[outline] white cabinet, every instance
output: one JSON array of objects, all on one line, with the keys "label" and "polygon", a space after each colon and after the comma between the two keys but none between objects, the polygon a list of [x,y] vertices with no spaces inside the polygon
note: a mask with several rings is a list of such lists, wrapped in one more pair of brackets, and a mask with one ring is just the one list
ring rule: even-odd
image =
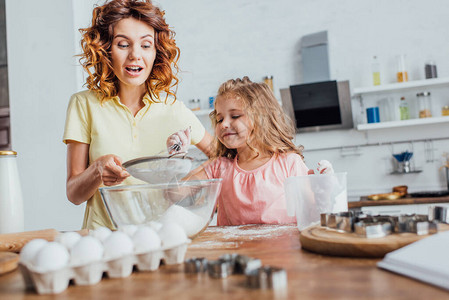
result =
[{"label": "white cabinet", "polygon": [[[352,98],[358,100],[359,112],[354,108],[356,126],[357,130],[363,131],[375,129],[421,125],[444,123],[449,123],[449,116],[441,116],[441,110],[442,106],[449,105],[449,98],[447,95],[447,88],[449,88],[449,78],[437,78],[407,82],[387,84],[376,86],[357,88],[353,89]],[[376,106],[379,100],[386,97],[392,97],[398,100],[401,95],[405,95],[411,109],[416,111],[416,93],[425,90],[430,90],[432,93],[432,102],[434,107],[433,112],[433,117],[427,118],[417,118],[417,115],[412,113],[412,118],[408,120],[388,121],[382,121],[382,115],[380,123],[366,123],[366,118],[365,111],[367,107]]]},{"label": "white cabinet", "polygon": [[390,215],[413,214],[423,214],[428,215],[428,206],[440,206],[449,207],[449,203],[429,203],[427,204],[418,204],[398,205],[394,205],[372,206],[362,207],[361,210],[363,213],[373,215]]},{"label": "white cabinet", "polygon": [[363,213],[371,215],[393,215],[410,214],[417,213],[418,209],[418,205],[412,204],[408,205],[398,205],[378,206],[374,206],[362,207],[361,209]]}]

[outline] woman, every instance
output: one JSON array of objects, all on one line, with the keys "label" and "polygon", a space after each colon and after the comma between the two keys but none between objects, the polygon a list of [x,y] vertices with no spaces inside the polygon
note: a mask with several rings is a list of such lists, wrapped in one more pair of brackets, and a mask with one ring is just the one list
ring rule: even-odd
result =
[{"label": "woman", "polygon": [[79,30],[82,34],[81,46],[83,50],[80,61],[88,75],[86,83],[88,90],[73,95],[69,103],[63,140],[67,145],[67,198],[76,205],[87,202],[83,228],[94,229],[101,226],[113,227],[98,190],[101,185],[110,186],[129,183],[129,174],[121,166],[122,162],[133,158],[157,154],[164,150],[167,138],[171,133],[190,127],[192,142],[207,155],[211,137],[191,111],[178,101],[172,89],[179,83],[173,69],[178,70],[177,63],[180,51],[175,42],[174,35],[165,21],[162,12],[148,0],[113,0],[93,9],[92,26]]}]

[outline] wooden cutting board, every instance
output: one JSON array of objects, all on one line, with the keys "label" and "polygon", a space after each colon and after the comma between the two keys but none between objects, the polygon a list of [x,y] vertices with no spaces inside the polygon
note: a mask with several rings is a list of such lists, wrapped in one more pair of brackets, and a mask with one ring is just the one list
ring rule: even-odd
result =
[{"label": "wooden cutting board", "polygon": [[[48,241],[54,241],[55,238],[60,232],[54,229],[44,229],[46,230],[31,231],[15,233],[5,234],[0,234],[0,251],[5,251],[14,252],[18,253],[26,243],[33,239],[39,238],[44,239]],[[89,231],[86,229],[77,232],[82,235],[86,235]]]},{"label": "wooden cutting board", "polygon": [[7,252],[0,252],[0,275],[11,271],[17,268],[19,260],[19,255],[15,253]]},{"label": "wooden cutting board", "polygon": [[[423,238],[428,237],[428,235],[418,235],[414,233],[409,233],[391,234],[385,237],[379,238],[367,238],[358,236],[354,233],[339,232],[335,230],[322,227],[318,225],[301,231],[300,236],[301,247],[309,251],[321,254],[336,256],[353,257],[361,257],[382,258],[386,254]],[[440,224],[440,231],[449,230],[449,225],[445,224]]]}]

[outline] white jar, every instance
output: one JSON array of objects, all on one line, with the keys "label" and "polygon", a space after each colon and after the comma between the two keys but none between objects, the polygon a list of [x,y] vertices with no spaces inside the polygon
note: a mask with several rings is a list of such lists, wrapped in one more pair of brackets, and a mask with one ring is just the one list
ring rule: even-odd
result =
[{"label": "white jar", "polygon": [[19,177],[16,159],[18,154],[14,151],[0,151],[0,233],[11,233],[24,231],[24,218],[23,203]]}]

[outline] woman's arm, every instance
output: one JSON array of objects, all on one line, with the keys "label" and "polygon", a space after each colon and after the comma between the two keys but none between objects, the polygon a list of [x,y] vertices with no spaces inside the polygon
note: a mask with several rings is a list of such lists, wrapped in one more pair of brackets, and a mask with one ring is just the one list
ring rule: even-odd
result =
[{"label": "woman's arm", "polygon": [[100,157],[89,166],[89,145],[69,140],[67,142],[67,180],[66,191],[69,201],[77,205],[81,204],[88,200],[96,191],[102,183],[106,186],[111,186],[119,184],[130,175],[121,166],[121,159],[117,156],[111,154]]},{"label": "woman's arm", "polygon": [[195,145],[198,149],[199,149],[209,157],[211,156],[213,149],[213,137],[206,131],[204,136],[200,142]]}]

